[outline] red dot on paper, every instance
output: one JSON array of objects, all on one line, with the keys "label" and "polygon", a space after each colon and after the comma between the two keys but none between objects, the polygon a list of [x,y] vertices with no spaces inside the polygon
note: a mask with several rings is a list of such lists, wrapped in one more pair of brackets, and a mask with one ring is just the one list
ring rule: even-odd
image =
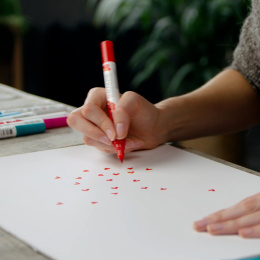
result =
[{"label": "red dot on paper", "polygon": [[161,188],[161,190],[167,190],[167,188]]},{"label": "red dot on paper", "polygon": [[91,189],[82,189],[82,191],[89,191]]},{"label": "red dot on paper", "polygon": [[111,189],[118,189],[118,187],[111,187]]},{"label": "red dot on paper", "polygon": [[141,180],[135,180],[137,179],[133,180],[133,182],[139,182]]},{"label": "red dot on paper", "polygon": [[109,179],[106,181],[113,181],[113,179]]},{"label": "red dot on paper", "polygon": [[118,195],[118,193],[110,193],[113,195]]},{"label": "red dot on paper", "polygon": [[150,168],[146,168],[147,171],[153,170]]},{"label": "red dot on paper", "polygon": [[55,178],[55,179],[59,179],[62,178],[58,176],[56,177]]},{"label": "red dot on paper", "polygon": [[118,175],[121,173],[113,173],[113,175],[117,176]]},{"label": "red dot on paper", "polygon": [[132,167],[128,168],[126,169],[132,170],[134,168]]},{"label": "red dot on paper", "polygon": [[207,190],[210,191],[215,192],[215,189],[209,189],[211,190]]},{"label": "red dot on paper", "polygon": [[83,170],[83,172],[89,172],[89,170]]},{"label": "red dot on paper", "polygon": [[111,168],[104,168],[104,170],[109,170]]},{"label": "red dot on paper", "polygon": [[98,176],[105,176],[102,174],[98,174]]},{"label": "red dot on paper", "polygon": [[59,202],[55,205],[63,205],[63,203],[61,202]]},{"label": "red dot on paper", "polygon": [[91,204],[97,204],[99,202],[93,202],[95,201],[91,202]]},{"label": "red dot on paper", "polygon": [[78,177],[75,179],[82,179],[82,177]]},{"label": "red dot on paper", "polygon": [[148,189],[148,187],[141,187],[141,189]]},{"label": "red dot on paper", "polygon": [[135,172],[133,171],[127,173],[132,174]]},{"label": "red dot on paper", "polygon": [[74,186],[75,185],[79,185],[80,183],[79,182],[75,182]]}]

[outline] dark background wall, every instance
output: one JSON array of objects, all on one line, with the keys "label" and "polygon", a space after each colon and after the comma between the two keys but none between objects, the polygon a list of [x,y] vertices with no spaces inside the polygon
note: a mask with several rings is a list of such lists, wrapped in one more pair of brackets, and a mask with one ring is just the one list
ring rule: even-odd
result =
[{"label": "dark background wall", "polygon": [[[100,42],[106,39],[104,29],[100,29],[94,28],[91,22],[92,13],[88,11],[86,4],[86,0],[64,0],[60,1],[42,0],[38,1],[28,0],[21,0],[22,9],[29,22],[28,30],[24,36],[24,45],[23,49],[24,61],[24,87],[25,91],[46,97],[76,106],[82,105],[89,89],[96,86],[104,86],[100,53]],[[115,41],[115,48],[120,89],[122,93],[131,89],[129,84],[132,76],[127,64],[138,40],[138,31],[131,31]],[[149,86],[149,81],[137,91],[153,102],[157,102],[160,98],[159,90],[154,89],[150,91]]]},{"label": "dark background wall", "polygon": [[73,27],[79,23],[91,22],[92,13],[87,10],[86,5],[87,0],[57,0],[53,1],[49,0],[40,0],[36,1],[30,0],[21,0],[22,9],[25,16],[31,21],[32,25],[42,29],[46,29],[54,23],[59,23],[67,27]]}]

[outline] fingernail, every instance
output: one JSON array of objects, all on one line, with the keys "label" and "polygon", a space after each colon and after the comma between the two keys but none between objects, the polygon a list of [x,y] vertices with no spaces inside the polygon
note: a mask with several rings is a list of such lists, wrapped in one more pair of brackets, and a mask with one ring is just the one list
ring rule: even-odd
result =
[{"label": "fingernail", "polygon": [[217,223],[215,224],[210,224],[208,227],[208,231],[212,232],[216,232],[221,230],[222,228],[223,230],[224,225],[221,223]]},{"label": "fingernail", "polygon": [[208,221],[205,217],[204,219],[197,221],[194,222],[194,225],[197,230],[200,230],[205,229],[208,223]]},{"label": "fingernail", "polygon": [[141,141],[134,141],[133,147],[134,149],[138,149],[142,147],[143,146],[143,142]]},{"label": "fingernail", "polygon": [[125,149],[129,149],[133,148],[133,141],[131,141],[127,140],[125,145]]},{"label": "fingernail", "polygon": [[245,228],[241,230],[240,229],[239,234],[243,237],[250,237],[251,233],[252,235],[254,230],[252,229],[254,228]]},{"label": "fingernail", "polygon": [[99,138],[100,142],[101,142],[107,145],[110,145],[111,143],[111,142],[107,136],[102,136],[101,138],[100,136],[100,140]]},{"label": "fingernail", "polygon": [[114,136],[111,130],[109,129],[107,129],[106,132],[107,135],[110,140],[113,141],[114,140]]},{"label": "fingernail", "polygon": [[116,125],[117,139],[123,139],[125,136],[126,128],[124,124],[123,123],[119,123]]}]

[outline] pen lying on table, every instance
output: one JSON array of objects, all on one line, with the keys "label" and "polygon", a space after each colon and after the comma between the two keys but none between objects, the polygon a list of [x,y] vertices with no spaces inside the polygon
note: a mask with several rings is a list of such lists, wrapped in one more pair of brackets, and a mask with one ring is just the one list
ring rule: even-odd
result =
[{"label": "pen lying on table", "polygon": [[46,131],[46,129],[48,129],[60,127],[67,126],[67,116],[63,116],[65,117],[53,118],[43,119],[39,118],[27,120],[25,120],[21,122],[20,123],[7,125],[0,127],[0,139],[22,136],[40,133],[42,133]]}]

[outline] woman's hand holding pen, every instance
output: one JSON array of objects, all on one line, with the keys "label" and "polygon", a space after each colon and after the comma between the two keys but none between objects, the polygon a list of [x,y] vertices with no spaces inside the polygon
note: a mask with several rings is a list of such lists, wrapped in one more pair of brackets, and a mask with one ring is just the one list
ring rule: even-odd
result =
[{"label": "woman's hand holding pen", "polygon": [[126,138],[126,148],[125,152],[142,149],[151,149],[156,147],[161,144],[165,143],[168,140],[162,139],[166,136],[163,132],[164,130],[161,126],[161,110],[141,96],[133,92],[127,92],[122,95],[116,109],[113,113],[114,124],[109,118],[107,112],[107,103],[105,89],[103,88],[94,88],[90,90],[83,106],[77,109],[70,114],[68,118],[68,124],[72,127],[81,132],[84,136],[84,142],[88,145],[93,146],[100,150],[110,153],[114,153],[115,150],[111,142],[116,138],[121,139]]},{"label": "woman's hand holding pen", "polygon": [[[133,92],[127,92],[122,95],[113,114],[114,124],[107,115],[107,105],[105,88],[95,88],[90,91],[83,106],[71,113],[68,118],[69,125],[82,133],[86,144],[93,146],[102,151],[114,153],[115,149],[111,143],[115,138],[120,139],[126,138],[126,152],[143,149],[151,149],[170,141],[182,140],[243,130],[259,123],[259,115],[260,111],[259,98],[247,81],[235,70],[225,70],[201,88],[183,96],[170,98],[153,105],[144,98]],[[229,208],[215,213],[194,223],[196,231],[206,231],[214,235],[231,234],[238,234],[243,237],[260,237],[260,194],[257,194]]]}]

